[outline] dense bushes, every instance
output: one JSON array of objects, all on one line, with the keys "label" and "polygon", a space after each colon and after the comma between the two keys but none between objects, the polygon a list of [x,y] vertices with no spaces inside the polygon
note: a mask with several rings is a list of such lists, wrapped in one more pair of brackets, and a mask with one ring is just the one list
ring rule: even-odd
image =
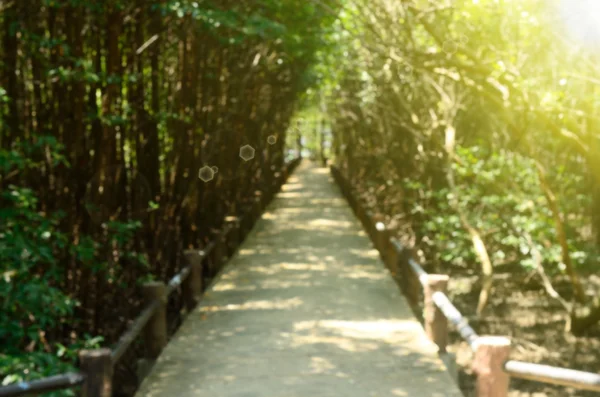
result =
[{"label": "dense bushes", "polygon": [[2,227],[0,234],[0,260],[2,276],[0,280],[0,300],[3,314],[0,318],[0,340],[2,344],[2,353],[0,357],[0,374],[4,374],[2,384],[45,376],[70,369],[74,352],[79,348],[96,346],[101,339],[88,337],[68,339],[64,341],[57,338],[57,332],[70,322],[74,329],[73,314],[77,302],[71,298],[67,292],[60,289],[61,282],[66,276],[64,269],[57,260],[65,250],[78,257],[87,256],[89,266],[103,259],[94,256],[95,249],[87,253],[85,245],[73,244],[59,226],[66,214],[62,211],[47,214],[39,211],[39,199],[34,190],[20,183],[22,175],[36,171],[40,165],[35,159],[43,158],[44,154],[50,158],[53,166],[66,163],[61,146],[53,137],[37,137],[33,140],[13,145],[10,150],[0,149],[0,166],[6,187],[1,194],[0,220]]},{"label": "dense bushes", "polygon": [[[550,296],[559,300],[568,315],[582,305],[587,327],[600,318],[600,307],[594,303],[594,289],[586,287],[580,276],[597,270],[600,227],[597,216],[600,200],[597,134],[598,87],[597,54],[571,30],[582,30],[584,22],[595,15],[593,10],[571,15],[585,1],[564,2],[574,7],[555,7],[555,3],[533,0],[523,2],[469,1],[437,2],[350,1],[334,25],[337,31],[328,36],[333,51],[321,56],[321,90],[334,132],[333,152],[350,179],[356,182],[402,236],[412,236],[430,264],[442,267],[450,263],[465,267],[489,280],[495,266],[516,264],[539,273]],[[570,281],[571,289],[555,295],[549,276],[562,274]]]}]

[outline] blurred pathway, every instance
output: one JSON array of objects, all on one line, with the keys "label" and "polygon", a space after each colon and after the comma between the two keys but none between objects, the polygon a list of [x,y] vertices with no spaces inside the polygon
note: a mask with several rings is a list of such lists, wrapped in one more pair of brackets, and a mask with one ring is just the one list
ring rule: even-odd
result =
[{"label": "blurred pathway", "polygon": [[185,397],[190,396],[237,397],[359,397],[380,396],[433,397],[462,396],[437,356],[436,347],[428,341],[421,326],[413,316],[404,298],[331,178],[327,169],[317,168],[305,160],[291,177],[236,254],[206,293],[205,298],[185,322],[166,348],[149,376],[142,384],[137,396]]}]

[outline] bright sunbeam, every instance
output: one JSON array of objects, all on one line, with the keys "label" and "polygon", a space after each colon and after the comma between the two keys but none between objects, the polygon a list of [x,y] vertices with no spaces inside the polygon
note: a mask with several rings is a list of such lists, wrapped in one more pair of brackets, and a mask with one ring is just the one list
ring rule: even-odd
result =
[{"label": "bright sunbeam", "polygon": [[600,0],[560,0],[560,13],[568,31],[577,40],[583,44],[591,47],[600,48]]}]

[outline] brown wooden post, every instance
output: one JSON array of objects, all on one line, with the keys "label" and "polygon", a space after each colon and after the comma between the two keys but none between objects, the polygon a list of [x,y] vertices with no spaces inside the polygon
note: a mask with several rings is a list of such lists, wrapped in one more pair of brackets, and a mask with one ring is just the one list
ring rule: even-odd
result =
[{"label": "brown wooden post", "polygon": [[425,280],[424,291],[424,321],[426,333],[430,340],[434,342],[438,347],[440,353],[445,353],[448,340],[448,322],[446,318],[439,308],[438,309],[433,300],[433,293],[440,292],[446,293],[449,279],[448,275],[428,274]]},{"label": "brown wooden post", "polygon": [[147,355],[148,359],[157,359],[162,350],[166,345],[168,336],[167,327],[167,294],[166,285],[161,282],[147,282],[142,287],[142,294],[146,305],[152,304],[157,299],[161,304],[149,321],[144,329],[144,343],[146,347]]},{"label": "brown wooden post", "polygon": [[215,251],[213,247],[213,249],[204,261],[203,276],[203,285],[208,286],[218,272],[217,265],[215,261]]},{"label": "brown wooden post", "polygon": [[233,225],[228,222],[223,223],[223,228],[220,234],[220,238],[221,242],[223,256],[222,265],[229,257],[229,249],[228,244],[232,230]]},{"label": "brown wooden post", "polygon": [[369,233],[374,246],[377,248],[377,241],[376,216],[371,212],[370,211],[369,222]]},{"label": "brown wooden post", "polygon": [[[213,263],[215,271],[214,273],[218,272],[222,267],[225,261],[226,253],[226,243],[227,225],[224,225],[224,227],[219,233],[216,237],[215,244],[213,251]],[[210,275],[214,277],[214,274]]]},{"label": "brown wooden post", "polygon": [[359,202],[357,202],[356,205],[356,213],[359,220],[363,225],[364,227],[366,224],[366,214],[364,206]]},{"label": "brown wooden post", "polygon": [[264,211],[268,205],[272,196],[272,194],[273,186],[269,184],[266,189],[268,189],[267,190],[263,192],[260,198],[261,198],[261,207]]},{"label": "brown wooden post", "polygon": [[339,184],[340,188],[344,197],[348,203],[351,209],[356,213],[356,199],[351,188],[347,186],[343,180],[339,182]]},{"label": "brown wooden post", "polygon": [[242,231],[242,220],[240,217],[236,217],[235,224],[235,229],[234,252],[236,251],[241,244],[243,238]]},{"label": "brown wooden post", "polygon": [[252,215],[248,213],[243,213],[239,218],[239,243],[241,244],[245,239],[249,231],[249,219]]},{"label": "brown wooden post", "polygon": [[239,245],[240,241],[240,225],[239,218],[234,216],[230,216],[226,218],[227,225],[228,224],[230,229],[228,233],[228,255],[231,256],[235,251]]},{"label": "brown wooden post", "polygon": [[92,350],[83,350],[78,353],[79,363],[79,367],[81,371],[85,376],[85,380],[81,388],[81,397],[112,397],[112,367],[111,350],[106,348]]},{"label": "brown wooden post", "polygon": [[472,369],[477,376],[476,385],[476,397],[506,397],[508,393],[510,377],[503,369],[506,360],[507,362],[511,347],[511,342],[508,337],[492,336],[482,336],[477,339],[474,344],[475,353],[472,365]]},{"label": "brown wooden post", "polygon": [[253,218],[255,222],[260,219],[262,211],[261,198],[260,196],[256,196],[253,201],[252,211],[253,217]]},{"label": "brown wooden post", "polygon": [[375,245],[378,250],[383,261],[385,262],[385,257],[387,253],[386,247],[389,242],[390,235],[389,231],[384,223],[377,220],[374,225],[375,235]]},{"label": "brown wooden post", "polygon": [[398,270],[399,270],[398,266],[399,254],[396,247],[392,242],[390,237],[386,249],[387,253],[386,254],[386,265],[394,278],[398,279],[399,274]]},{"label": "brown wooden post", "polygon": [[398,263],[400,268],[401,286],[411,306],[416,307],[418,304],[420,291],[422,287],[418,278],[409,264],[409,260],[413,257],[412,250],[404,246],[400,254]]},{"label": "brown wooden post", "polygon": [[202,263],[204,256],[204,252],[197,250],[186,250],[184,253],[186,263],[190,270],[188,277],[182,282],[182,293],[187,311],[190,312],[197,304],[199,302],[202,291]]},{"label": "brown wooden post", "polygon": [[[398,260],[397,264],[398,268],[398,275],[400,283],[400,286],[404,294],[409,298],[408,294],[408,286],[409,282],[408,277],[409,272],[408,269],[409,265],[408,263],[409,253],[407,253],[406,247],[402,246],[398,254]],[[410,298],[408,303],[412,303],[410,300]]]},{"label": "brown wooden post", "polygon": [[366,223],[365,227],[367,231],[367,233],[372,242],[374,242],[374,232],[375,228],[374,227],[374,222],[373,215],[372,211],[368,210],[367,212],[366,210]]},{"label": "brown wooden post", "polygon": [[370,235],[370,228],[371,212],[365,208],[364,213],[364,227],[369,235]]},{"label": "brown wooden post", "polygon": [[369,221],[369,212],[365,206],[366,205],[362,202],[359,204],[363,207],[362,212],[362,221],[365,228],[366,229],[368,229]]}]

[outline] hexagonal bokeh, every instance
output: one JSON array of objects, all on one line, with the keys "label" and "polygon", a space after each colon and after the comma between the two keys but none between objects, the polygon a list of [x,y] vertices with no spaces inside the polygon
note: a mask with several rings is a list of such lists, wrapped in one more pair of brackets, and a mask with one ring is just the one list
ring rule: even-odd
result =
[{"label": "hexagonal bokeh", "polygon": [[267,138],[267,141],[270,145],[274,145],[277,141],[277,137],[274,135],[272,135]]},{"label": "hexagonal bokeh", "polygon": [[214,179],[214,177],[215,173],[212,168],[208,166],[205,166],[199,169],[199,179],[200,179],[204,182],[208,182]]},{"label": "hexagonal bokeh", "polygon": [[458,49],[458,44],[451,40],[446,40],[443,44],[443,51],[448,54],[451,55],[455,54],[456,53]]},{"label": "hexagonal bokeh", "polygon": [[254,158],[255,154],[255,150],[252,146],[248,145],[247,145],[240,147],[240,153],[239,151],[240,159],[241,157],[244,161],[248,161]]},{"label": "hexagonal bokeh", "polygon": [[211,168],[214,174],[218,173],[219,170],[217,166],[212,166]]}]

